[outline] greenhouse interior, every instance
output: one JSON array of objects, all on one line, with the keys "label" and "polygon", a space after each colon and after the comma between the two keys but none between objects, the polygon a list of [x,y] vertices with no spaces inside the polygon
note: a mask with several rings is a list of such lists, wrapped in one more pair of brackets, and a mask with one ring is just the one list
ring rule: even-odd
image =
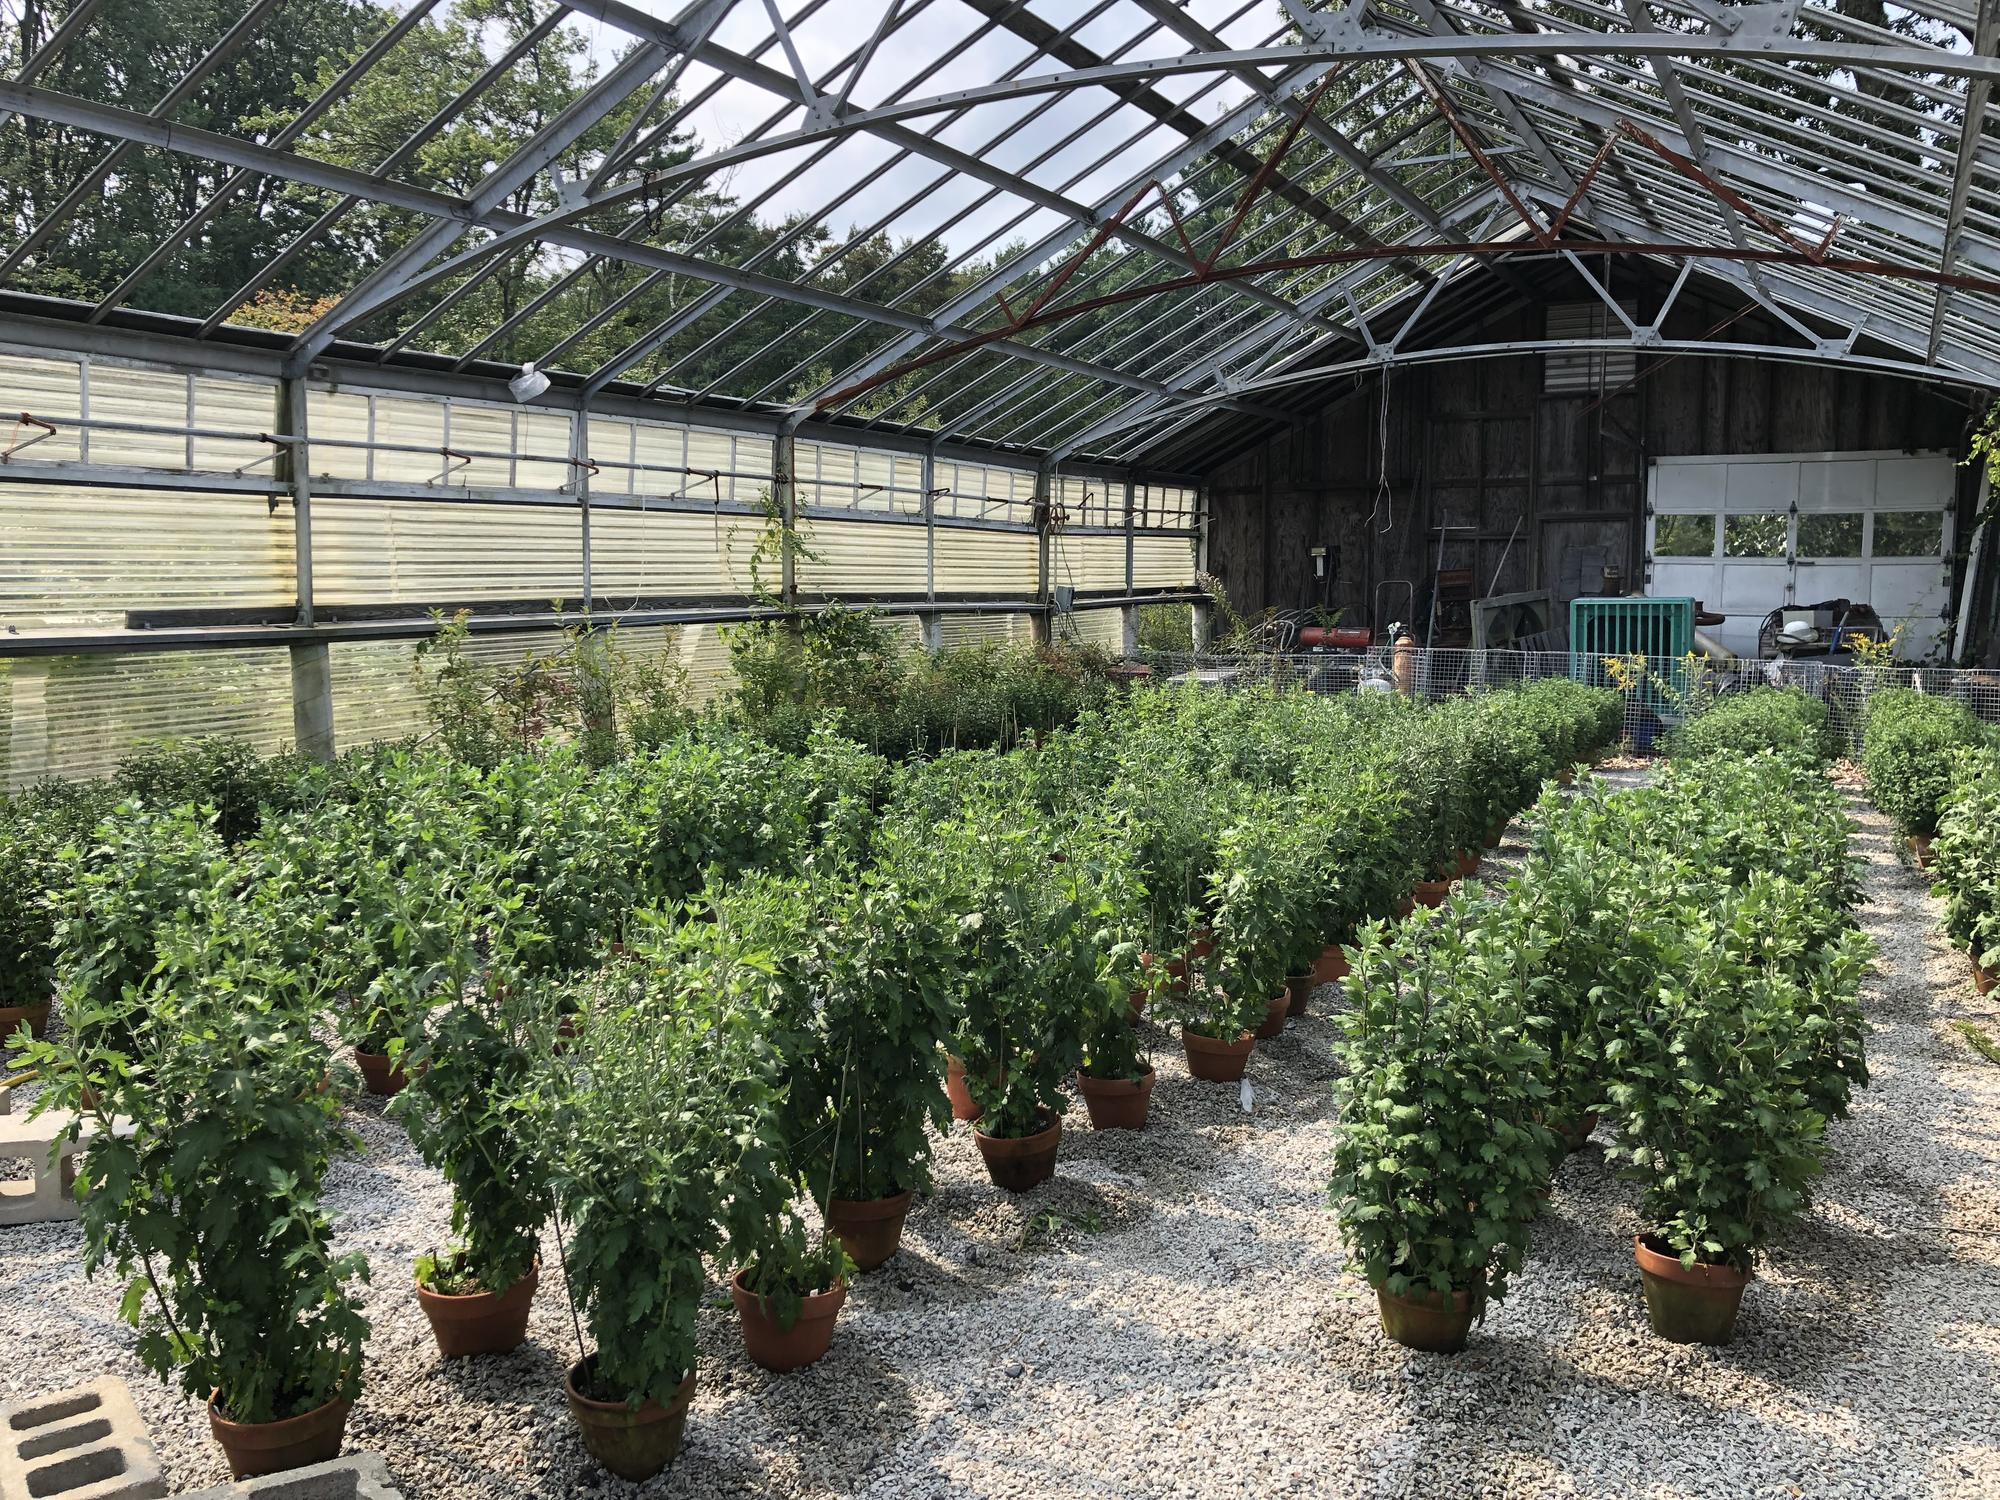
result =
[{"label": "greenhouse interior", "polygon": [[999,1497],[2000,1497],[2000,121],[2000,0],[0,0],[0,1333],[0,1498]]}]

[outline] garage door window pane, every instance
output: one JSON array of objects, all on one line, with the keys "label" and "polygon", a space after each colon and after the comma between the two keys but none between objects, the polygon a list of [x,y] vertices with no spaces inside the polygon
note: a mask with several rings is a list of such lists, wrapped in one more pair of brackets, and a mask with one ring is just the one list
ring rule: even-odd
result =
[{"label": "garage door window pane", "polygon": [[1941,512],[1876,512],[1874,523],[1873,557],[1935,557],[1942,553],[1943,518]]},{"label": "garage door window pane", "polygon": [[1781,558],[1785,556],[1787,517],[1782,514],[1730,515],[1724,521],[1723,556],[1730,558]]},{"label": "garage door window pane", "polygon": [[1712,515],[1659,515],[1655,523],[1655,555],[1665,557],[1708,558],[1714,554],[1714,524]]},{"label": "garage door window pane", "polygon": [[1801,515],[1799,521],[1799,556],[1817,558],[1858,558],[1862,556],[1863,516],[1857,513],[1810,513]]}]

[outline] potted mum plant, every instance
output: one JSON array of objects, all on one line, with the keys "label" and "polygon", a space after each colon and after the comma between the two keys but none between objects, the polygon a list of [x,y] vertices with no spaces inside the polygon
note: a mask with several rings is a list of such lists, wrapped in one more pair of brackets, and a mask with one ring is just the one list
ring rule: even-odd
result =
[{"label": "potted mum plant", "polygon": [[421,1155],[452,1184],[452,1244],[419,1256],[414,1267],[418,1298],[444,1359],[513,1350],[523,1342],[539,1275],[539,1233],[551,1210],[546,1165],[523,1126],[535,1098],[533,1058],[542,1050],[522,1011],[530,1002],[519,986],[506,986],[496,995],[461,999],[414,1023],[404,1042],[404,1059],[414,1070],[414,1085],[395,1097],[388,1111],[405,1125]]},{"label": "potted mum plant", "polygon": [[[533,1118],[557,1207],[569,1227],[566,1277],[579,1337],[594,1345],[567,1373],[564,1392],[587,1449],[612,1474],[637,1482],[660,1472],[678,1453],[696,1377],[696,1319],[707,1284],[704,1256],[724,1248],[723,1216],[752,1155],[768,1154],[775,1135],[775,1057],[763,1036],[754,973],[725,954],[702,959],[667,946],[633,956],[586,982],[566,1055],[538,1065],[546,1099]],[[769,1169],[752,1161],[753,1177]]]},{"label": "potted mum plant", "polygon": [[154,932],[152,977],[89,1003],[82,1022],[58,1040],[36,1042],[28,1058],[48,1082],[35,1107],[78,1109],[96,1125],[80,1156],[85,1271],[110,1270],[126,1284],[120,1312],[138,1331],[137,1356],[153,1372],[207,1403],[211,1430],[237,1478],[318,1463],[338,1454],[350,1404],[360,1390],[366,1323],[355,1303],[355,1284],[368,1276],[363,1255],[336,1253],[321,1190],[335,1157],[359,1144],[340,1124],[337,1101],[321,1086],[329,1056],[312,1031],[318,1000],[274,954],[278,946],[250,919],[234,871],[224,862],[181,892],[181,907]]},{"label": "potted mum plant", "polygon": [[1240,1081],[1257,1033],[1274,1035],[1282,1028],[1286,1010],[1285,978],[1296,922],[1294,905],[1302,888],[1281,838],[1282,816],[1245,818],[1223,831],[1218,846],[1218,866],[1212,876],[1213,946],[1184,994],[1172,996],[1159,1007],[1163,1018],[1179,1022],[1191,1075],[1206,1081]]},{"label": "potted mum plant", "polygon": [[1024,810],[999,808],[962,820],[939,845],[950,849],[961,872],[959,934],[966,1083],[981,1114],[973,1135],[996,1185],[1022,1192],[1052,1177],[1060,1146],[1063,1085],[1083,1059],[1084,1039],[1126,1006],[1125,997],[1136,968],[1137,945],[1119,941],[1115,925],[1129,905],[1115,895],[1130,877],[1110,840],[1072,847],[1059,865],[1048,862],[1047,829]]},{"label": "potted mum plant", "polygon": [[847,1277],[854,1265],[837,1235],[809,1230],[793,1199],[794,1183],[782,1172],[764,1174],[765,1193],[740,1193],[732,1205],[732,1216],[744,1222],[732,1231],[730,1250],[738,1265],[730,1284],[747,1352],[756,1364],[782,1374],[812,1364],[825,1355],[833,1339],[837,1316],[846,1299]]},{"label": "potted mum plant", "polygon": [[46,1031],[57,966],[57,928],[69,870],[59,857],[63,847],[83,844],[111,801],[104,783],[72,783],[50,780],[11,797],[0,795],[0,1049],[23,1024],[38,1038]]},{"label": "potted mum plant", "polygon": [[1384,1332],[1397,1343],[1420,1350],[1455,1353],[1525,1260],[1529,1229],[1561,1147],[1539,1118],[1547,1092],[1540,1079],[1548,1061],[1525,1025],[1522,974],[1530,965],[1511,936],[1484,924],[1473,902],[1453,897],[1439,917],[1390,929],[1368,926],[1356,948],[1339,1048],[1347,1071],[1335,1084],[1340,1116],[1331,1189],[1343,1236],[1376,1294]]},{"label": "potted mum plant", "polygon": [[1077,1080],[1094,1129],[1145,1129],[1156,1075],[1133,1026],[1115,1014],[1098,1025],[1087,1040]]},{"label": "potted mum plant", "polygon": [[1809,1053],[1800,1022],[1809,1002],[1783,966],[1762,961],[1762,923],[1733,892],[1720,895],[1722,911],[1703,921],[1690,909],[1668,910],[1647,939],[1658,959],[1656,983],[1633,996],[1621,1033],[1617,1072],[1608,1089],[1618,1128],[1613,1154],[1641,1186],[1646,1231],[1633,1242],[1651,1323],[1657,1335],[1677,1343],[1728,1344],[1759,1251],[1807,1206],[1809,1185],[1822,1167],[1825,1115],[1815,1106],[1799,1067]]}]

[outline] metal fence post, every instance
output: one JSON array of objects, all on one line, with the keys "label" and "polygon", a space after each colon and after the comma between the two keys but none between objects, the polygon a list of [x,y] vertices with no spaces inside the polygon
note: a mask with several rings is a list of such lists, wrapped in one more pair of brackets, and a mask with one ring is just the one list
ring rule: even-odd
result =
[{"label": "metal fence post", "polygon": [[[295,440],[285,445],[278,458],[289,490],[294,512],[296,625],[306,631],[315,624],[307,383],[303,377],[284,377],[279,386],[279,429]],[[315,760],[331,761],[335,754],[330,647],[325,641],[300,640],[289,644],[294,743],[298,752]]]}]

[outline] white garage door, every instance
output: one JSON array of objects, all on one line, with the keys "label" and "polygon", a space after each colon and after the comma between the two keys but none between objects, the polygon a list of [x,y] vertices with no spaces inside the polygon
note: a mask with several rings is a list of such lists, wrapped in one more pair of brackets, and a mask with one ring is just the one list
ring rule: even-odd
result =
[{"label": "white garage door", "polygon": [[1708,632],[1740,655],[1755,655],[1760,622],[1776,607],[1840,598],[1871,604],[1890,629],[1903,625],[1902,655],[1919,658],[1941,638],[1948,599],[1948,567],[1956,470],[1949,454],[1884,452],[1804,455],[1687,457],[1655,460],[1650,473],[1647,536],[1648,592],[1660,596],[1692,596],[1728,618]]}]

